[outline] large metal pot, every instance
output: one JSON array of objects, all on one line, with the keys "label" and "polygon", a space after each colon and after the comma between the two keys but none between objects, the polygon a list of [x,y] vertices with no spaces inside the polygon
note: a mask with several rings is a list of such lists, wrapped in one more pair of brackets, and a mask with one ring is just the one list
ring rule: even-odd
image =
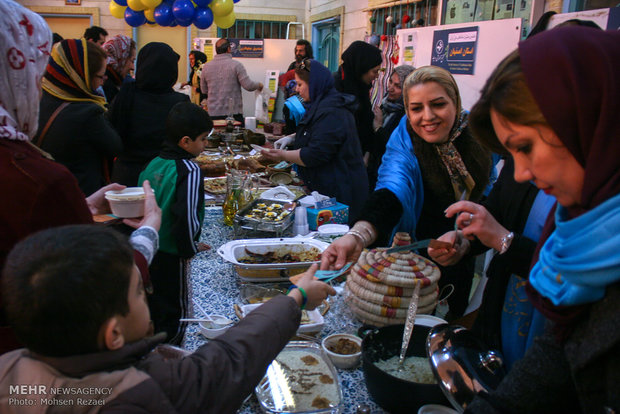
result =
[{"label": "large metal pot", "polygon": [[[390,325],[382,328],[362,327],[359,333],[363,337],[362,348],[362,367],[367,388],[376,403],[386,410],[393,414],[404,413],[408,414],[415,413],[423,404],[437,404],[450,405],[440,388],[438,384],[424,384],[407,381],[393,376],[378,368],[375,363],[380,360],[385,360],[400,354],[404,325]],[[426,341],[430,328],[425,326],[415,324],[406,356],[413,356],[426,357]]]}]

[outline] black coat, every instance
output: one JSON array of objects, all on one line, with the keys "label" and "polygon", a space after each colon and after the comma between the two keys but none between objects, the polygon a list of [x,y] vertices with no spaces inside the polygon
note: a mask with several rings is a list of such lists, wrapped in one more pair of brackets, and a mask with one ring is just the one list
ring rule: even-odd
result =
[{"label": "black coat", "polygon": [[[105,110],[100,106],[91,102],[72,102],[59,113],[49,128],[42,143],[41,148],[52,155],[56,161],[66,166],[74,175],[77,179],[81,189],[87,197],[100,188],[105,184],[105,176],[108,162],[122,151],[122,143],[120,137],[104,116]],[[39,130],[32,141],[36,143],[42,130],[55,110],[65,101],[55,97],[43,90],[40,106],[39,121]]]},{"label": "black coat", "polygon": [[172,88],[178,77],[177,63],[180,57],[167,44],[152,42],[143,47],[138,54],[136,74],[136,81],[124,84],[111,106],[108,114],[110,120],[119,133],[123,142],[124,148],[115,163],[112,177],[114,181],[124,185],[133,186],[137,185],[139,175],[143,168],[154,158],[158,155],[166,135],[165,125],[169,111],[176,103],[189,100],[187,95],[175,92]]},{"label": "black coat", "polygon": [[354,119],[352,111],[355,99],[350,95],[340,94],[334,88],[322,98],[320,105],[313,105],[298,126],[295,142],[295,149],[301,149],[300,156],[306,167],[299,167],[300,176],[311,190],[332,197],[336,197],[338,201],[349,206],[349,219],[351,220],[358,215],[368,195],[368,181]]},{"label": "black coat", "polygon": [[617,413],[620,409],[620,330],[618,322],[620,318],[620,283],[607,287],[605,297],[591,305],[576,323],[573,332],[564,343],[560,343],[555,335],[553,322],[547,321],[544,334],[536,338],[522,360],[516,362],[507,376],[500,384],[497,390],[490,395],[480,394],[467,408],[466,413],[512,413],[516,414],[535,413],[582,413],[586,414],[601,413]]},{"label": "black coat", "polygon": [[[508,250],[502,255],[497,254],[493,256],[486,273],[488,278],[478,315],[472,329],[478,337],[483,339],[490,349],[502,349],[501,340],[501,318],[507,286],[512,273],[525,276],[529,273],[532,258],[537,242],[522,235],[531,209],[539,190],[531,183],[518,183],[513,179],[514,163],[510,156],[505,162],[499,177],[488,197],[482,204],[497,221],[510,231],[514,232],[514,238]],[[471,241],[469,257],[477,256],[489,249],[477,240]]]}]

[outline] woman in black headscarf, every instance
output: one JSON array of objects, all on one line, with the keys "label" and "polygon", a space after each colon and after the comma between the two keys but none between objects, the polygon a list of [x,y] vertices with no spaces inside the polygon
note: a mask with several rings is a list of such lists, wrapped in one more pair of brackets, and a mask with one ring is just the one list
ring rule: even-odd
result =
[{"label": "woman in black headscarf", "polygon": [[357,98],[358,106],[354,114],[355,118],[358,135],[360,139],[363,155],[370,151],[374,138],[373,120],[374,116],[370,99],[369,92],[372,86],[372,82],[378,77],[378,73],[382,62],[382,55],[381,50],[374,46],[362,41],[355,41],[345,50],[341,57],[343,63],[334,75],[335,87],[338,91],[353,95]]},{"label": "woman in black headscarf", "polygon": [[187,95],[173,91],[173,85],[177,82],[179,56],[168,44],[153,42],[144,46],[140,51],[137,59],[136,82],[124,84],[114,101],[108,113],[111,122],[117,130],[124,143],[124,150],[118,157],[114,164],[112,177],[114,182],[130,186],[137,186],[139,173],[158,153],[165,136],[165,122],[169,111],[177,103],[188,99]]}]

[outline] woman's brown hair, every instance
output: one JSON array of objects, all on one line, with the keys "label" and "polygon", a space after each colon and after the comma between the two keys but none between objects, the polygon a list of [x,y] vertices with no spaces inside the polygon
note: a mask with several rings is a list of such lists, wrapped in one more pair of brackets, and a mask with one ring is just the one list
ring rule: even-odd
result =
[{"label": "woman's brown hair", "polygon": [[103,48],[92,42],[87,41],[87,56],[89,76],[92,79],[101,69],[105,62],[107,58],[106,52],[103,49]]},{"label": "woman's brown hair", "polygon": [[516,49],[499,63],[490,76],[482,90],[481,96],[471,110],[469,117],[469,123],[473,134],[479,141],[493,152],[507,155],[507,151],[498,139],[491,121],[490,112],[491,108],[507,120],[516,124],[528,126],[541,125],[548,126],[548,123],[542,114],[528,87],[521,67],[519,51]]}]

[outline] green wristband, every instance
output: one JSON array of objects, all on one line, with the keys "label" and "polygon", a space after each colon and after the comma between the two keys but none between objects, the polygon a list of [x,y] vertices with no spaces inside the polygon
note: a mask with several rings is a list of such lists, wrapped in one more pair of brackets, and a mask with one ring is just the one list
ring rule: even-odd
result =
[{"label": "green wristband", "polygon": [[302,303],[300,307],[302,310],[305,309],[308,299],[308,297],[306,291],[302,288],[293,284],[289,289],[288,292],[289,292],[294,289],[298,289],[302,296]]}]

